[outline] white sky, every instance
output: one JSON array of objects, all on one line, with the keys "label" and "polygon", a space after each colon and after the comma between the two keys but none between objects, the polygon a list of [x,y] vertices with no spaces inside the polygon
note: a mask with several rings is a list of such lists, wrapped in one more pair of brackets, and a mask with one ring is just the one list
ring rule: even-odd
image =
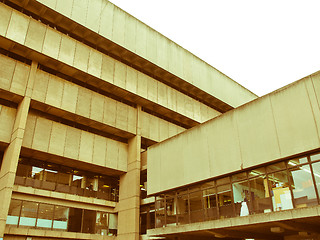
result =
[{"label": "white sky", "polygon": [[320,0],[180,0],[110,0],[116,5],[196,55],[231,78],[258,95],[261,96],[306,76],[320,69]]}]

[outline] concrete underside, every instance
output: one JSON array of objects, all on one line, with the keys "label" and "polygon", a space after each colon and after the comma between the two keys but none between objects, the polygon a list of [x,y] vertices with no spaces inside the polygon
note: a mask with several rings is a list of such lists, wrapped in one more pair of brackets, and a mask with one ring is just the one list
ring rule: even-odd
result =
[{"label": "concrete underside", "polygon": [[282,239],[290,240],[297,239],[317,239],[320,235],[320,206],[314,206],[316,207],[287,210],[279,212],[267,213],[258,214],[244,217],[239,217],[202,222],[183,225],[176,225],[148,230],[148,235],[156,237],[165,237],[168,239],[233,239]]}]

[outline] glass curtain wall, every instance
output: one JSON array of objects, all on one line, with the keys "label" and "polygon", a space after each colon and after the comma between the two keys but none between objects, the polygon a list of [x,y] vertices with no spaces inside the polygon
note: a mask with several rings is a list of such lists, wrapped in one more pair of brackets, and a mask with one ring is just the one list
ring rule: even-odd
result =
[{"label": "glass curtain wall", "polygon": [[228,218],[239,216],[247,216],[253,214],[266,213],[274,211],[279,211],[312,206],[319,204],[320,186],[320,154],[316,153],[271,164],[251,170],[245,171],[225,177],[199,184],[183,189],[170,192],[156,197],[156,227],[160,227],[172,224],[185,224],[210,220]]},{"label": "glass curtain wall", "polygon": [[90,172],[76,169],[57,164],[45,162],[27,158],[20,158],[17,169],[15,184],[39,188],[47,190],[79,195],[81,196],[92,197],[113,201],[118,201],[119,178],[94,174]]},{"label": "glass curtain wall", "polygon": [[11,202],[6,223],[7,225],[22,228],[32,228],[48,230],[78,232],[112,236],[117,234],[117,216],[111,213],[68,207],[28,201],[25,201],[12,199]]}]

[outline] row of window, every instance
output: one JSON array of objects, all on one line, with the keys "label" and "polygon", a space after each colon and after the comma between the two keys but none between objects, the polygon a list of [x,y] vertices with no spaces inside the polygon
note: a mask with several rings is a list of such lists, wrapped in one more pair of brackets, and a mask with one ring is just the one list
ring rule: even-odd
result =
[{"label": "row of window", "polygon": [[228,218],[238,216],[245,216],[251,214],[263,213],[312,206],[319,204],[320,186],[320,154],[313,154],[302,157],[280,162],[229,176],[211,181],[191,187],[170,192],[156,197],[155,207],[156,213],[156,227],[161,227],[170,224],[184,224],[204,221],[222,218]]},{"label": "row of window", "polygon": [[117,215],[109,213],[83,209],[64,207],[66,206],[61,206],[35,202],[25,201],[12,199],[10,205],[6,223],[8,225],[20,227],[55,230],[59,231],[78,232],[103,235],[116,235],[117,231]]},{"label": "row of window", "polygon": [[62,165],[25,158],[20,158],[17,169],[15,184],[55,191],[83,196],[100,198],[112,201],[118,201],[119,183],[119,177],[111,177],[103,175],[99,175],[86,171],[70,168]]}]

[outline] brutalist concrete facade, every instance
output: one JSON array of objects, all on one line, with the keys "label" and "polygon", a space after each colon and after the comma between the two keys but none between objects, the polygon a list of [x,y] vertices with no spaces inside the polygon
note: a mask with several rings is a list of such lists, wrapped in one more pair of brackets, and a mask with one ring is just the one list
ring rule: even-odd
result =
[{"label": "brutalist concrete facade", "polygon": [[[106,0],[8,0],[0,3],[0,157],[1,161],[0,182],[0,238],[9,239],[139,239],[154,222],[154,197],[146,198],[146,190],[153,187],[147,184],[147,170],[146,151],[148,147],[167,139],[257,98],[258,97],[217,70]],[[140,214],[142,208],[148,208],[147,228],[144,223],[146,215]]]}]

